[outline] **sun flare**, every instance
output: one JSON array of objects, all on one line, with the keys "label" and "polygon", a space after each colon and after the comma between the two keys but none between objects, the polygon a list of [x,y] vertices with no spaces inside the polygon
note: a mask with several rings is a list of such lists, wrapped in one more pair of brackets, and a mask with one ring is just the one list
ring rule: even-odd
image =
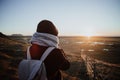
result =
[{"label": "sun flare", "polygon": [[91,33],[87,33],[83,35],[87,37],[92,37],[94,35]]},{"label": "sun flare", "polygon": [[95,32],[94,28],[87,28],[83,30],[82,35],[89,38],[96,35]]}]

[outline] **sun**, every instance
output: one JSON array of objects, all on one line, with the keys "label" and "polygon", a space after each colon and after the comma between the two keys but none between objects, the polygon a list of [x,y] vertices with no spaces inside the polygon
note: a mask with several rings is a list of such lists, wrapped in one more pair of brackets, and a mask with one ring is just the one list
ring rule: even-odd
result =
[{"label": "sun", "polygon": [[95,31],[94,28],[86,28],[82,31],[82,35],[89,38],[95,35]]},{"label": "sun", "polygon": [[87,37],[89,38],[93,36],[93,34],[91,33],[87,33],[83,35]]},{"label": "sun", "polygon": [[91,33],[86,33],[85,35],[86,37],[90,37],[94,35]]}]

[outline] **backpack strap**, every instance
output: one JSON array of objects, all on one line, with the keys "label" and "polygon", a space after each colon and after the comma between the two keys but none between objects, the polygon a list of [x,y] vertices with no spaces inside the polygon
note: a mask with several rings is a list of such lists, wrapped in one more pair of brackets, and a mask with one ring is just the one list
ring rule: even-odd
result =
[{"label": "backpack strap", "polygon": [[30,45],[27,49],[27,59],[30,60],[31,58],[30,51],[29,51],[31,46]]},{"label": "backpack strap", "polygon": [[45,51],[40,59],[40,60],[44,61],[49,54],[55,47],[49,47],[49,49],[48,47],[46,51]]}]

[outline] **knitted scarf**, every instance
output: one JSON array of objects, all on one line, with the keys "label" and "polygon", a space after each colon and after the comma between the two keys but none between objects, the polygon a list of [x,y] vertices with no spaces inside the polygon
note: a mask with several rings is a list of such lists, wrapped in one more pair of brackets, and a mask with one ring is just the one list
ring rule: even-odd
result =
[{"label": "knitted scarf", "polygon": [[32,37],[30,41],[30,43],[32,43],[43,46],[55,47],[58,48],[59,40],[57,36],[51,34],[45,33],[41,33],[35,32]]}]

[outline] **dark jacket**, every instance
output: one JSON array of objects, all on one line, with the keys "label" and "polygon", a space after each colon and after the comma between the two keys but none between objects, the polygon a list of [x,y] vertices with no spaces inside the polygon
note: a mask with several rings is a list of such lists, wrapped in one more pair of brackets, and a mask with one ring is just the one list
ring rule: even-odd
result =
[{"label": "dark jacket", "polygon": [[[64,53],[63,50],[55,48],[47,57],[44,62],[46,67],[47,74],[48,80],[61,80],[61,75],[60,70],[66,70],[70,67],[70,63],[69,62],[66,58]],[[30,52],[32,59],[38,59],[39,60],[44,52],[48,47],[36,45],[37,44],[32,44],[32,46],[30,48]]]}]

